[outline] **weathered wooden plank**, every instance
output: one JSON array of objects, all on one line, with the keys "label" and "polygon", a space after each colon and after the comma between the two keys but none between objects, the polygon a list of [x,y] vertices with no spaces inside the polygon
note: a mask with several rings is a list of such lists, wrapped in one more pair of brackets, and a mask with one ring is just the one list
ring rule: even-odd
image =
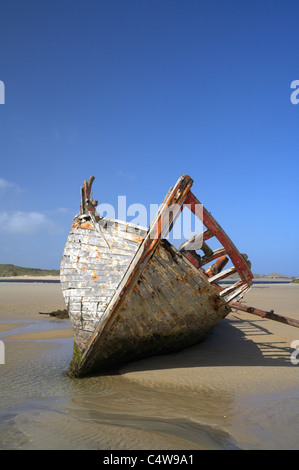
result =
[{"label": "weathered wooden plank", "polygon": [[88,281],[93,281],[96,279],[103,279],[103,281],[111,274],[111,276],[117,276],[120,280],[128,267],[124,266],[119,266],[117,267],[113,267],[111,270],[107,269],[103,270],[95,269],[88,271],[86,270],[84,273],[84,267],[82,270],[83,276],[79,277],[75,269],[68,269],[61,277],[61,282],[74,281],[79,281],[77,282],[85,281],[90,280]]},{"label": "weathered wooden plank", "polygon": [[152,309],[153,311],[152,316],[155,317],[158,322],[163,318],[163,321],[168,323],[171,317],[177,318],[178,314],[171,300],[171,296],[169,290],[163,285],[163,281],[161,278],[158,286],[158,279],[156,278],[157,272],[154,267],[152,262],[151,265],[145,270],[144,275],[144,285],[147,291],[150,287],[152,291],[151,298],[151,304],[155,303],[156,307]]},{"label": "weathered wooden plank", "polygon": [[134,296],[138,298],[142,306],[144,314],[142,316],[142,320],[143,335],[150,334],[150,332],[146,333],[147,329],[146,327],[151,321],[154,322],[156,317],[157,313],[153,307],[153,303],[152,299],[154,294],[153,290],[146,280],[142,274],[141,278],[141,282],[135,285],[134,292]]},{"label": "weathered wooden plank", "polygon": [[190,277],[178,262],[177,265],[173,265],[170,258],[168,261],[165,257],[160,256],[157,260],[164,268],[167,272],[172,284],[176,288],[177,294],[185,297],[187,292],[189,297],[190,291],[194,291],[198,293],[201,287],[201,279],[198,280],[193,278],[191,274]]},{"label": "weathered wooden plank", "polygon": [[[248,286],[247,284],[247,287],[242,290],[230,299],[234,301],[235,302],[237,302],[242,299],[245,294],[250,290],[252,286]],[[230,305],[230,304],[231,303],[227,304]]]},{"label": "weathered wooden plank", "polygon": [[[198,292],[191,289],[188,291],[178,289],[178,284],[173,283],[169,274],[169,269],[166,269],[159,261],[160,257],[155,256],[149,269],[154,271],[156,282],[163,290],[163,294],[166,300],[171,306],[174,313],[172,316],[175,324],[180,324],[184,318],[186,324],[188,321],[188,314],[186,314],[187,310],[192,311],[196,316],[198,313],[198,309],[200,308],[200,304],[198,296]],[[188,304],[188,309],[186,308],[186,304]]]},{"label": "weathered wooden plank", "polygon": [[128,233],[144,236],[147,233],[148,229],[139,225],[132,224],[131,222],[127,222],[119,220],[115,220],[106,218],[100,218],[95,224],[93,220],[88,215],[83,218],[79,217],[75,218],[72,225],[70,233],[82,230],[90,230],[96,232],[98,228],[107,234],[110,233],[120,233],[120,236],[122,236],[121,231],[123,234]]},{"label": "weathered wooden plank", "polygon": [[113,283],[108,280],[108,283],[94,281],[92,284],[94,291],[92,292],[90,287],[91,283],[90,281],[75,281],[65,281],[61,283],[62,288],[65,289],[66,293],[69,293],[69,296],[77,295],[78,296],[83,292],[91,298],[92,298],[92,295],[99,296],[101,291],[106,292],[108,288],[112,291],[115,291],[118,282]]},{"label": "weathered wooden plank", "polygon": [[[113,239],[109,240],[107,237],[106,242],[102,239],[95,237],[90,236],[90,237],[85,236],[80,238],[73,235],[69,241],[69,248],[67,245],[66,249],[72,248],[72,243],[80,245],[81,249],[89,251],[93,246],[97,249],[101,248],[101,251],[108,253],[115,250],[119,250],[121,253],[130,251],[135,253],[139,245],[138,243],[128,239],[126,243],[124,240],[118,239]],[[107,242],[109,243],[109,247],[107,247]]]},{"label": "weathered wooden plank", "polygon": [[91,240],[91,242],[97,241],[99,245],[107,246],[106,241],[113,242],[111,241],[123,243],[127,242],[130,244],[140,244],[146,234],[141,234],[122,231],[106,231],[103,227],[100,232],[96,230],[90,228],[78,227],[77,228],[73,227],[70,232],[68,238],[71,242],[74,238],[82,240]]},{"label": "weathered wooden plank", "polygon": [[212,283],[217,282],[224,279],[233,274],[237,273],[237,269],[234,267],[232,267],[228,269],[219,273],[214,276],[210,278],[209,277],[209,282]]},{"label": "weathered wooden plank", "polygon": [[[133,250],[140,245],[135,241],[122,239],[117,237],[110,237],[112,238],[106,237],[106,238],[95,236],[89,233],[85,233],[84,235],[72,234],[74,235],[69,235],[68,241],[68,245],[72,246],[71,245],[72,243],[86,245],[91,247],[95,246],[96,248],[100,248],[107,252],[112,252],[110,251],[119,248],[120,250],[124,249],[126,250],[129,248]],[[107,242],[110,242],[108,247]]]},{"label": "weathered wooden plank", "polygon": [[174,277],[173,284],[178,293],[181,291],[187,293],[187,301],[189,307],[190,299],[192,298],[191,306],[192,304],[194,309],[201,309],[205,310],[204,304],[209,301],[209,305],[213,305],[213,309],[221,316],[225,316],[229,313],[230,309],[226,306],[225,302],[221,300],[213,287],[206,283],[205,275],[196,270],[190,263],[190,267],[181,256],[181,254],[172,247],[167,246],[167,250],[174,252],[176,264],[172,266],[170,260],[165,261],[161,255],[158,259],[158,262],[163,264],[168,271],[169,275]]},{"label": "weathered wooden plank", "polygon": [[67,297],[71,297],[80,301],[81,297],[85,297],[88,301],[89,297],[91,299],[99,299],[104,296],[112,296],[115,291],[115,289],[108,288],[103,287],[102,289],[97,286],[96,287],[76,288],[69,287],[71,288],[66,287],[64,294]]},{"label": "weathered wooden plank", "polygon": [[81,301],[83,302],[73,302],[71,303],[72,313],[75,314],[81,313],[83,314],[87,314],[99,315],[105,310],[107,303],[108,302],[102,301],[97,301],[85,302]]},{"label": "weathered wooden plank", "polygon": [[92,333],[94,331],[96,324],[97,323],[93,321],[83,320],[82,325],[83,323],[83,329],[84,331]]},{"label": "weathered wooden plank", "polygon": [[239,286],[243,286],[244,284],[242,280],[238,280],[235,284],[231,285],[226,288],[225,288],[219,293],[220,297],[223,297],[232,292],[236,290]]},{"label": "weathered wooden plank", "polygon": [[202,248],[202,244],[206,241],[214,236],[209,230],[205,230],[205,231],[199,234],[195,234],[193,235],[179,246],[179,251],[186,250],[199,250]]},{"label": "weathered wooden plank", "polygon": [[[184,260],[180,256],[176,256],[172,261],[167,263],[157,252],[153,258],[153,261],[149,269],[157,263],[161,264],[164,269],[159,271],[159,279],[164,277],[167,286],[167,296],[172,295],[175,300],[175,310],[185,313],[179,316],[188,323],[188,311],[191,312],[197,316],[206,311],[207,309],[207,301],[211,299],[204,290],[209,290],[213,297],[217,297],[216,293],[213,292],[206,283],[202,286],[199,282],[193,284],[191,283],[188,287],[188,282],[178,282],[178,275],[182,275],[184,271],[180,266],[181,262],[184,263]],[[176,271],[176,282],[172,282],[171,278]],[[162,245],[159,249],[161,254],[163,248]],[[215,315],[214,310],[212,315]]]},{"label": "weathered wooden plank", "polygon": [[81,274],[83,275],[79,277],[77,273],[73,274],[65,275],[61,282],[64,288],[67,284],[67,287],[73,287],[77,288],[79,284],[92,286],[108,286],[111,284],[119,283],[123,276],[124,271],[120,271],[112,270],[109,274],[100,272],[97,273],[96,270],[86,272]]},{"label": "weathered wooden plank", "polygon": [[106,229],[104,228],[120,231],[124,231],[132,233],[146,233],[148,230],[148,228],[143,226],[134,224],[135,223],[125,221],[118,219],[110,219],[105,217],[100,219],[97,224],[102,227],[100,228]]},{"label": "weathered wooden plank", "polygon": [[145,325],[148,324],[149,319],[153,318],[153,312],[151,312],[151,316],[149,317],[145,307],[146,303],[142,297],[139,290],[137,290],[132,293],[133,296],[130,310],[125,309],[121,310],[119,318],[121,319],[120,321],[122,328],[127,327],[130,331],[129,335],[133,338],[139,335],[142,335],[145,330]]},{"label": "weathered wooden plank", "polygon": [[[202,287],[206,287],[206,280],[205,275],[198,270],[179,252],[172,246],[164,241],[163,245],[165,248],[165,250],[161,252],[159,262],[165,261],[164,265],[165,264],[169,264],[169,267],[174,273],[177,278],[177,281],[185,283],[190,284],[191,287],[197,291]],[[175,268],[172,265],[172,258],[175,257],[175,261],[177,265]]]},{"label": "weathered wooden plank", "polygon": [[234,299],[240,296],[240,295],[245,293],[245,291],[249,290],[250,287],[246,284],[243,283],[243,284],[234,291],[226,295],[225,296],[225,301],[228,303]]},{"label": "weathered wooden plank", "polygon": [[[82,295],[84,296],[66,296],[65,299],[66,303],[69,307],[70,311],[69,310],[70,318],[73,312],[71,306],[81,302],[85,304],[85,303],[89,303],[91,299],[86,296]],[[102,294],[97,296],[93,297],[95,301],[97,301],[103,304],[109,303],[109,301],[114,292],[111,292],[111,294],[105,302],[104,298],[105,299],[104,295],[104,291],[102,291]]]},{"label": "weathered wooden plank", "polygon": [[104,259],[100,259],[100,260],[92,258],[88,260],[80,258],[80,261],[69,261],[66,266],[64,270],[63,275],[72,275],[76,274],[81,277],[85,275],[89,275],[93,276],[96,272],[99,275],[107,275],[107,273],[116,274],[121,271],[122,272],[127,268],[130,262],[129,260],[124,260]]},{"label": "weathered wooden plank", "polygon": [[[150,317],[149,317],[149,313],[147,310],[147,303],[145,299],[141,294],[141,292],[138,288],[134,293],[134,303],[139,312],[137,316],[131,319],[134,323],[134,324],[138,325],[139,330],[144,328],[144,326],[148,321]],[[126,322],[127,320],[128,322],[128,317],[130,317],[130,313],[128,310],[126,313],[125,308],[122,314],[124,318]],[[150,315],[152,315],[151,311]]]},{"label": "weathered wooden plank", "polygon": [[98,260],[103,260],[100,262],[105,263],[112,260],[117,261],[124,261],[130,263],[134,255],[134,253],[125,252],[125,251],[120,252],[116,250],[112,252],[107,252],[103,250],[96,249],[88,251],[78,245],[76,245],[64,252],[62,259],[62,263],[66,264],[70,263],[83,262],[81,263],[97,262],[98,264]]},{"label": "weathered wooden plank", "polygon": [[[200,322],[203,328],[207,325],[211,325],[211,317],[210,313],[211,305],[213,305],[213,297],[209,300],[203,291],[197,291],[193,289],[187,290],[185,288],[185,293],[182,285],[179,290],[173,284],[173,295],[176,295],[177,311],[180,311],[181,317],[184,321],[185,325],[188,329],[190,321],[190,317],[195,316],[199,318],[200,316]],[[213,315],[215,319],[216,314],[215,312],[218,308],[215,301],[215,310],[213,310]],[[224,315],[220,315],[222,319]]]},{"label": "weathered wooden plank", "polygon": [[210,255],[202,257],[201,261],[200,262],[200,266],[204,266],[204,265],[209,263],[218,258],[227,254],[227,250],[224,248],[219,248],[211,253]]}]

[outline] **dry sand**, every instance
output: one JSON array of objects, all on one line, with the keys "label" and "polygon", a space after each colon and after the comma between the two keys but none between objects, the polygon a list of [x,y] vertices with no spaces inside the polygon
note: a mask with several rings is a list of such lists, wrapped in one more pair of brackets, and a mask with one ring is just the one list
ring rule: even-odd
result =
[{"label": "dry sand", "polygon": [[59,309],[64,309],[65,305],[62,294],[61,288],[59,283],[37,283],[34,278],[31,282],[0,282],[0,320],[6,319],[22,319],[25,315],[27,319],[39,319],[39,312],[50,312]]},{"label": "dry sand", "polygon": [[[40,312],[49,313],[60,309],[64,309],[65,305],[59,283],[37,283],[35,278],[30,282],[26,283],[8,282],[0,282],[0,332],[9,331],[12,329],[20,328],[27,325],[22,320],[28,321],[32,320],[47,324],[50,318],[48,315],[41,315]],[[72,328],[58,328],[53,330],[37,331],[20,333],[15,335],[9,335],[9,340],[36,340],[62,338],[72,336]],[[44,279],[56,279],[53,277],[41,278]],[[29,280],[26,276],[18,278]],[[2,334],[2,339],[7,338]]]}]

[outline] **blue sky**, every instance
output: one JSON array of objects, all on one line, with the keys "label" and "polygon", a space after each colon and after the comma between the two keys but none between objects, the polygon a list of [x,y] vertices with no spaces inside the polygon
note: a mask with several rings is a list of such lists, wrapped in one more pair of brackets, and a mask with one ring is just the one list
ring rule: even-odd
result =
[{"label": "blue sky", "polygon": [[117,196],[126,195],[128,204],[139,203],[147,206],[162,201],[166,193],[183,172],[194,179],[193,192],[221,224],[240,250],[247,253],[252,262],[253,272],[266,274],[275,271],[285,275],[299,275],[299,251],[298,192],[299,106],[291,103],[291,82],[299,79],[298,55],[299,37],[298,24],[299,4],[297,0],[202,0],[42,0],[0,0],[0,79],[5,85],[5,104],[0,106],[0,150],[1,160],[0,183],[0,262],[42,268],[58,268],[63,249],[73,217],[79,211],[80,185],[91,175],[96,176],[92,193],[99,202],[117,205]]}]

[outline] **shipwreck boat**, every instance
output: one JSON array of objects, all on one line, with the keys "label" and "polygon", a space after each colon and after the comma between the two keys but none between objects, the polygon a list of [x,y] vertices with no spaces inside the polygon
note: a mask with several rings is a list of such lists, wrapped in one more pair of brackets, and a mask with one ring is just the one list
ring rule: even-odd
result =
[{"label": "shipwreck boat", "polygon": [[[212,329],[235,308],[279,320],[285,322],[295,322],[293,326],[299,326],[299,322],[278,316],[272,312],[265,312],[240,304],[240,300],[253,284],[253,276],[247,256],[240,253],[221,227],[191,191],[193,180],[188,176],[182,175],[174,187],[170,189],[149,227],[141,227],[128,222],[103,218],[96,211],[97,201],[93,200],[91,190],[94,177],[84,182],[81,192],[80,214],[75,217],[63,252],[60,271],[62,291],[74,332],[74,351],[69,373],[74,376],[82,376],[111,369],[124,363],[151,356],[174,352],[202,341]],[[177,218],[185,207],[200,218],[205,229],[202,233],[193,236],[177,249],[165,239],[166,234],[171,231]],[[232,274],[239,274],[239,279],[232,285],[223,287],[218,283]],[[221,247],[213,251],[206,242],[213,237],[219,241]],[[230,259],[232,267],[222,270]]]}]

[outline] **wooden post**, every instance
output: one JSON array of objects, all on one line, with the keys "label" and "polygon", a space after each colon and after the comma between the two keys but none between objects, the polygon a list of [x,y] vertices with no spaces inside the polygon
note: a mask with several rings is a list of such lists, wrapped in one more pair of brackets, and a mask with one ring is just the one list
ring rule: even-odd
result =
[{"label": "wooden post", "polygon": [[94,176],[91,176],[88,181],[84,180],[84,184],[81,188],[81,196],[80,213],[81,215],[86,214],[90,211],[94,216],[95,214],[95,207],[97,206],[98,202],[92,199],[92,192],[91,190],[92,184],[95,178]]}]

